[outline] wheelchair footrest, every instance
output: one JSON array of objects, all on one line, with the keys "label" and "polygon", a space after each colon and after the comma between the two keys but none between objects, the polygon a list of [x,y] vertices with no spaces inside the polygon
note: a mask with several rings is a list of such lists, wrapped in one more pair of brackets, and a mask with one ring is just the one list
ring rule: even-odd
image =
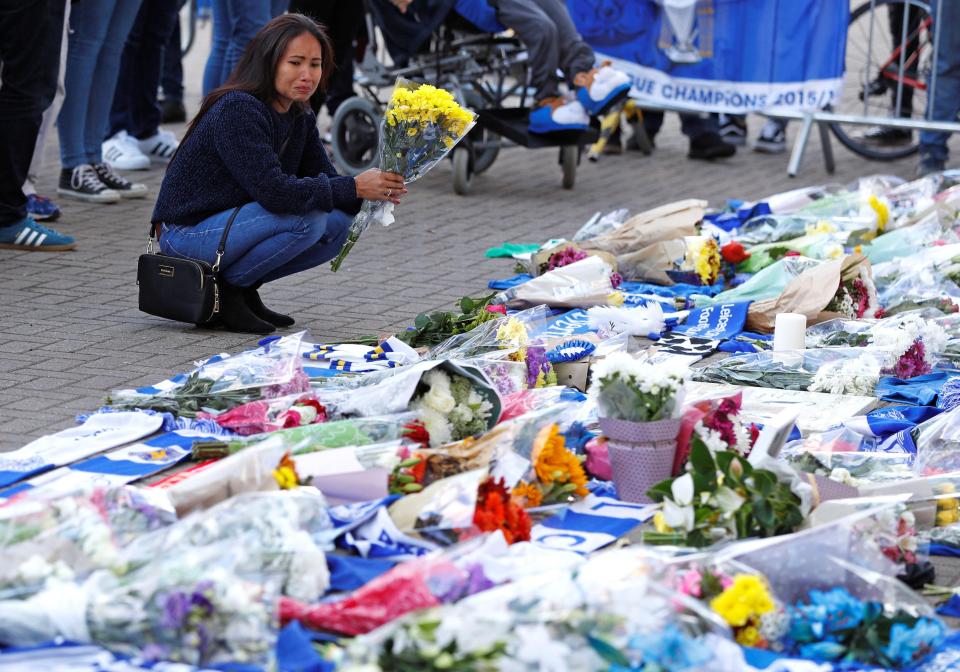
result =
[{"label": "wheelchair footrest", "polygon": [[568,131],[545,134],[539,134],[531,133],[528,129],[528,119],[531,108],[487,108],[478,111],[478,123],[495,133],[519,145],[529,148],[556,147],[567,145],[574,145],[583,146],[594,143],[599,138],[599,128],[594,127],[595,119],[591,123],[591,128],[583,131]]}]

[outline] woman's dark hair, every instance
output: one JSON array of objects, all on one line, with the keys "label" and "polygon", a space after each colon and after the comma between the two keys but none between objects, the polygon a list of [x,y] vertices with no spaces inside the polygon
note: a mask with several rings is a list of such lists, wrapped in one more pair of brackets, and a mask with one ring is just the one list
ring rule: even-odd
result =
[{"label": "woman's dark hair", "polygon": [[323,27],[310,18],[301,14],[293,13],[278,16],[266,24],[252,39],[245,48],[240,60],[226,82],[206,96],[197,114],[192,121],[181,143],[193,132],[202,117],[226,94],[233,91],[249,93],[267,104],[272,104],[277,98],[275,79],[276,70],[290,42],[304,33],[308,33],[316,38],[321,47],[322,69],[317,95],[325,92],[334,67],[333,49],[331,40]]}]

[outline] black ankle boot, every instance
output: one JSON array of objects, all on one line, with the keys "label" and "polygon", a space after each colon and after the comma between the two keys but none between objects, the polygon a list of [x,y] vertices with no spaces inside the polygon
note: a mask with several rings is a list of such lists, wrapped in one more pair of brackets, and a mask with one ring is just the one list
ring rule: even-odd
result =
[{"label": "black ankle boot", "polygon": [[267,321],[260,319],[248,306],[245,297],[245,289],[221,282],[219,286],[220,296],[220,306],[219,317],[224,328],[234,332],[264,334],[272,333],[275,329],[274,325]]},{"label": "black ankle boot", "polygon": [[264,305],[258,293],[258,289],[262,286],[262,283],[258,283],[242,290],[247,305],[253,313],[255,315],[262,320],[266,321],[277,327],[287,327],[292,326],[295,322],[294,318],[271,310]]}]

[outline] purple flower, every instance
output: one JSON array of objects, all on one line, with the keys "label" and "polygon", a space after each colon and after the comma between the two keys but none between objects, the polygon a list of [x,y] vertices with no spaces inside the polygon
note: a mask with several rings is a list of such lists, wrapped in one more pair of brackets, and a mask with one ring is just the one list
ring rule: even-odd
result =
[{"label": "purple flower", "polygon": [[620,287],[623,281],[622,275],[617,272],[613,272],[610,277],[611,286],[615,289]]},{"label": "purple flower", "polygon": [[479,592],[488,590],[496,585],[484,574],[482,565],[478,564],[469,565],[468,572],[468,578],[467,582],[466,595],[472,595]]},{"label": "purple flower", "polygon": [[527,380],[527,384],[529,388],[535,388],[540,374],[545,374],[549,372],[550,368],[550,363],[546,356],[546,349],[540,346],[528,346],[526,350]]},{"label": "purple flower", "polygon": [[163,605],[163,613],[161,619],[161,623],[165,628],[178,629],[182,626],[191,608],[191,601],[187,594],[181,591],[175,591],[166,595]]}]

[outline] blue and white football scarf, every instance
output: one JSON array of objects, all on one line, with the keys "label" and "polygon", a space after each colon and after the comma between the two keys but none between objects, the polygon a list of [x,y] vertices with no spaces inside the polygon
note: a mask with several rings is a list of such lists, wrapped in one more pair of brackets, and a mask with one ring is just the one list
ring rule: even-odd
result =
[{"label": "blue and white football scarf", "polygon": [[590,494],[585,499],[574,504],[568,509],[534,526],[531,533],[531,541],[549,548],[587,554],[613,543],[653,516],[657,510],[656,506],[623,502],[611,497],[604,497]]},{"label": "blue and white football scarf", "polygon": [[125,411],[116,413],[94,415],[81,425],[39,438],[19,450],[0,454],[0,489],[23,480],[155,433],[162,426],[162,417],[136,411]]}]

